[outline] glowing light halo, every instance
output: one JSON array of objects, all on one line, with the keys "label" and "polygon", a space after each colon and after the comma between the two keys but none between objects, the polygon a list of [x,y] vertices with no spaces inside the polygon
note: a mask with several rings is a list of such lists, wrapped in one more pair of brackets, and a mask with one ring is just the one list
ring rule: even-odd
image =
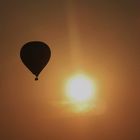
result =
[{"label": "glowing light halo", "polygon": [[69,79],[66,86],[66,90],[67,94],[71,99],[74,102],[84,102],[90,100],[91,96],[92,98],[93,92],[93,84],[91,79],[90,79],[86,76],[81,74],[77,74],[79,75],[76,75]]}]

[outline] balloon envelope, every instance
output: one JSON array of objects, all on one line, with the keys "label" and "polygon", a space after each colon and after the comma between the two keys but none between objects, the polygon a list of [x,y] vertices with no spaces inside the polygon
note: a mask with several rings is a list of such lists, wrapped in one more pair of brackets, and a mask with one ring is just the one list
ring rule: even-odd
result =
[{"label": "balloon envelope", "polygon": [[34,80],[38,80],[38,79],[37,76],[38,77],[40,73],[47,64],[50,58],[51,54],[51,53],[50,49],[48,45],[42,42],[38,41],[32,41],[27,43],[21,48],[20,55],[22,61],[25,65],[36,77],[36,79]]}]

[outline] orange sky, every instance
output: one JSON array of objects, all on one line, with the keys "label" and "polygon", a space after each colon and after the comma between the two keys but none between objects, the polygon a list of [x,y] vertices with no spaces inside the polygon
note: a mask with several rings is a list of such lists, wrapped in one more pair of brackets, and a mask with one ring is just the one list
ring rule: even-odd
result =
[{"label": "orange sky", "polygon": [[[140,113],[139,109],[140,103],[139,87],[140,79],[139,75],[140,47],[139,37],[140,29],[140,12],[139,7],[140,3],[135,0],[123,0],[119,2],[115,0],[111,2],[103,1],[97,2],[90,0],[45,0],[27,0],[22,1],[14,0],[1,0],[0,3],[0,66],[0,139],[3,140],[87,140],[125,140],[131,140],[140,139],[139,128],[140,130]],[[106,111],[98,114],[92,109],[90,113],[80,114],[75,114],[69,110],[69,105],[62,104],[65,102],[63,87],[64,89],[64,81],[72,74],[80,70],[89,74],[91,78],[96,79],[98,86],[99,106],[105,105]],[[52,51],[52,57],[46,68],[42,71],[39,82],[35,82],[34,77],[25,67],[21,62],[19,55],[20,50],[23,44],[33,40],[38,40],[46,42],[50,47]]]}]

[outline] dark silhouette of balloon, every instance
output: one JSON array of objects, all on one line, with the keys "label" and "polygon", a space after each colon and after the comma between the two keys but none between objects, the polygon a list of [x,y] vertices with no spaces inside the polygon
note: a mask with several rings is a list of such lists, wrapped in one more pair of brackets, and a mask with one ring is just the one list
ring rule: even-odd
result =
[{"label": "dark silhouette of balloon", "polygon": [[51,52],[49,46],[46,44],[40,41],[32,41],[27,43],[21,48],[20,55],[22,61],[29,70],[36,76],[35,80],[38,80],[38,77],[40,73],[47,64],[51,56]]}]

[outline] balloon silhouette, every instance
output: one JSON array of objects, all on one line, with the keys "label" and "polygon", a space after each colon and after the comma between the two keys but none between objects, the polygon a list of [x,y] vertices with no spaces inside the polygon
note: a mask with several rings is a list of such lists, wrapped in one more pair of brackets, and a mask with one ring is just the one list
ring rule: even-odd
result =
[{"label": "balloon silhouette", "polygon": [[48,45],[40,41],[33,41],[26,43],[21,49],[20,53],[20,57],[25,66],[36,76],[35,80],[38,80],[38,77],[41,71],[42,71],[49,61],[51,56],[51,51]]}]

